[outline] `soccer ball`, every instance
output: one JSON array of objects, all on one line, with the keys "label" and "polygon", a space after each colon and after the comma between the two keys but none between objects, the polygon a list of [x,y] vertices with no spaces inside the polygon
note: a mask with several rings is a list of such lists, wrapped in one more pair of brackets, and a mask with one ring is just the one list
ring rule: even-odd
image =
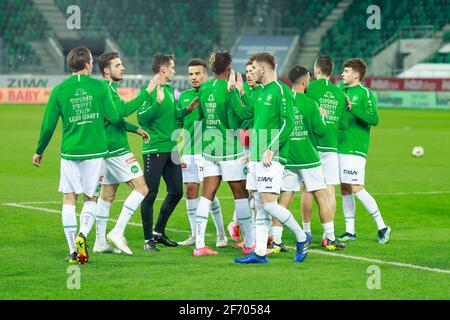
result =
[{"label": "soccer ball", "polygon": [[421,146],[415,146],[412,151],[412,155],[416,157],[420,157],[424,155],[424,148]]}]

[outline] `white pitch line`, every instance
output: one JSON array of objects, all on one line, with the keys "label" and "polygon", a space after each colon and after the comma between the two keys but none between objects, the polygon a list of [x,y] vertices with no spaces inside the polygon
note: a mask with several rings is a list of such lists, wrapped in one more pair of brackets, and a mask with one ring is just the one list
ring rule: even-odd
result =
[{"label": "white pitch line", "polygon": [[[450,194],[450,190],[444,190],[442,191],[434,191],[400,192],[389,192],[385,193],[381,192],[379,193],[375,192],[370,194],[377,196],[394,196],[417,195],[433,195]],[[20,202],[13,202],[16,204],[30,205],[39,204],[61,204],[61,201],[22,201]],[[226,196],[224,197],[220,197],[220,199],[235,199],[231,196]],[[124,202],[126,199],[116,199],[115,202]],[[155,201],[161,201],[165,200],[165,198],[156,198]],[[7,205],[11,203],[0,203],[3,205]],[[339,197],[342,195],[338,194],[335,196]]]},{"label": "white pitch line", "polygon": [[[450,270],[444,269],[434,268],[430,267],[398,262],[390,261],[385,261],[383,260],[364,257],[347,255],[345,254],[340,254],[329,252],[312,249],[310,249],[309,252],[318,254],[325,255],[347,259],[353,260],[362,261],[373,263],[390,265],[407,268],[425,271],[431,272],[442,273],[450,274]],[[5,203],[1,205],[27,209],[52,213],[59,213],[62,211],[51,209],[45,208],[19,204],[15,203]],[[172,228],[167,228],[167,230],[175,232],[184,233],[189,233],[192,231],[174,229]],[[142,223],[138,223],[128,222],[129,225],[142,227]],[[115,222],[118,220],[113,219],[108,219],[108,221]],[[209,234],[205,234],[209,237],[214,235]]]}]

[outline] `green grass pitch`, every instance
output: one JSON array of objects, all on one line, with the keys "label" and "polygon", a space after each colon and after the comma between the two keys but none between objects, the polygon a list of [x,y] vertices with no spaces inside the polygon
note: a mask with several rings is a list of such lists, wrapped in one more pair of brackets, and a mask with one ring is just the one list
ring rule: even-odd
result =
[{"label": "green grass pitch", "polygon": [[[194,258],[191,247],[162,248],[160,253],[144,253],[140,212],[136,212],[125,232],[134,256],[91,254],[89,265],[80,266],[80,289],[68,289],[68,265],[64,260],[68,252],[61,222],[61,195],[57,192],[59,177],[59,152],[61,132],[59,126],[45,154],[41,168],[32,167],[31,162],[39,132],[44,106],[1,105],[0,110],[0,135],[1,141],[0,168],[0,243],[0,299],[347,299],[449,299],[450,275],[450,111],[380,110],[380,125],[372,130],[372,139],[366,171],[366,188],[375,196],[385,221],[393,230],[390,243],[384,246],[377,243],[375,223],[358,201],[356,220],[358,241],[349,244],[345,251],[328,256],[317,244],[322,228],[315,212],[312,225],[316,241],[305,263],[297,264],[292,261],[293,252],[269,257],[269,265],[236,265],[231,258],[240,256],[240,252],[230,247],[219,250],[218,256]],[[189,234],[189,225],[185,210],[185,204],[183,199],[169,221],[167,234],[176,241],[184,240]],[[228,186],[223,185],[218,192],[226,225],[232,216],[233,204]],[[368,289],[372,274],[369,267],[376,265],[380,271],[380,289]],[[344,230],[341,200],[339,196],[335,233],[341,234]],[[210,219],[207,230],[207,244],[213,247],[215,242],[214,227]],[[141,160],[139,136],[130,136],[133,151]],[[410,152],[415,145],[424,146],[425,156],[415,159]],[[116,220],[123,202],[117,202],[112,206],[111,218]],[[291,208],[296,218],[300,219],[298,194]],[[117,199],[124,200],[129,192],[127,186],[121,186]],[[295,238],[285,229],[284,241],[293,247]],[[92,250],[95,234],[94,229],[87,240]],[[165,197],[165,187],[163,182],[158,198]],[[155,210],[158,214],[161,201],[157,201]],[[108,230],[114,225],[110,220]]]}]

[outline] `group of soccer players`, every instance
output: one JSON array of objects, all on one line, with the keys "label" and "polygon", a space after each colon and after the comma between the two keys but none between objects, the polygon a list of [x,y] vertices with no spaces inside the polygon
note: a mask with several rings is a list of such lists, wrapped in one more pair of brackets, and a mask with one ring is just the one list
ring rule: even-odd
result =
[{"label": "group of soccer players", "polygon": [[[144,251],[160,251],[156,244],[194,246],[193,256],[206,256],[219,254],[205,244],[205,232],[210,212],[217,230],[216,247],[224,247],[228,245],[220,204],[216,194],[222,180],[228,183],[234,198],[234,217],[228,228],[234,241],[239,241],[239,230],[244,241],[235,247],[242,248],[243,257],[234,259],[236,263],[268,263],[267,255],[290,250],[282,241],[283,225],[294,233],[296,240],[294,261],[301,262],[306,258],[312,238],[311,230],[312,198],[317,202],[323,230],[322,245],[329,250],[343,249],[346,241],[355,241],[355,194],[377,223],[379,243],[388,243],[391,230],[384,222],[375,200],[364,188],[365,167],[370,137],[370,128],[378,123],[376,100],[371,90],[361,84],[368,67],[361,59],[351,59],[345,62],[340,87],[335,86],[330,80],[334,63],[329,56],[318,56],[314,66],[314,82],[306,68],[297,65],[288,72],[292,88],[277,79],[275,56],[269,53],[259,53],[252,56],[246,66],[246,82],[232,70],[232,58],[229,52],[213,52],[208,63],[215,78],[208,80],[208,64],[202,59],[192,59],[188,64],[189,80],[192,88],[181,93],[177,101],[170,83],[175,73],[173,55],[154,55],[152,63],[154,76],[135,98],[126,103],[118,94],[118,82],[123,79],[125,69],[117,52],[103,53],[98,62],[104,81],[91,78],[93,59],[88,48],[78,47],[69,52],[68,62],[73,75],[53,89],[46,108],[33,164],[39,166],[60,116],[62,120],[61,172],[59,189],[63,194],[62,221],[69,249],[68,263],[86,264],[89,259],[86,239],[96,221],[95,253],[132,253],[124,234],[129,220],[140,206],[144,232]],[[190,238],[178,243],[170,240],[165,233],[166,224],[183,195],[183,182],[186,187],[186,207],[191,229]],[[110,208],[120,183],[127,183],[133,189],[125,201],[116,225],[106,236]],[[333,231],[336,208],[335,187],[340,183],[346,232],[338,238]],[[127,131],[143,137],[144,171],[128,146]],[[167,195],[161,207],[157,223],[153,229],[153,207],[162,177],[167,184]],[[302,228],[289,209],[294,193],[302,191]],[[75,208],[78,194],[85,194],[78,230]],[[140,127],[123,120],[133,113],[137,114]]]}]

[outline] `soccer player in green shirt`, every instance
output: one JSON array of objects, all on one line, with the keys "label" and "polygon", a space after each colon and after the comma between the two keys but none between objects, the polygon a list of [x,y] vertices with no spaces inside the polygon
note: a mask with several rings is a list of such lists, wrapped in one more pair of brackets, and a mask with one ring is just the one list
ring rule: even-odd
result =
[{"label": "soccer player in green shirt", "polygon": [[[141,211],[144,233],[144,251],[160,251],[155,242],[172,247],[179,245],[167,237],[165,230],[168,220],[183,195],[182,176],[179,155],[176,146],[176,140],[172,139],[176,126],[176,107],[173,87],[169,85],[175,74],[174,56],[169,55],[156,55],[152,59],[152,72],[160,77],[161,82],[139,109],[137,115],[138,122],[150,136],[150,142],[143,142],[142,151],[144,162],[144,174],[149,192],[142,202]],[[167,195],[161,206],[156,226],[153,231],[153,205],[158,193],[161,178],[162,176],[167,186]]]},{"label": "soccer player in green shirt", "polygon": [[357,239],[355,229],[355,218],[356,208],[354,194],[361,201],[368,212],[375,220],[378,230],[378,242],[384,244],[388,242],[391,234],[391,228],[385,224],[382,217],[375,199],[364,189],[365,167],[369,147],[370,135],[370,128],[378,124],[379,120],[377,109],[377,105],[374,93],[368,88],[361,84],[367,70],[367,65],[362,59],[349,59],[344,64],[344,69],[342,75],[345,86],[344,90],[350,103],[349,107],[350,111],[346,126],[346,130],[341,131],[339,135],[339,145],[338,149],[339,157],[340,175],[342,199],[346,228],[346,232],[338,238],[343,241],[353,241]]},{"label": "soccer player in green shirt", "polygon": [[[320,109],[317,103],[306,95],[305,91],[308,86],[310,79],[310,74],[306,68],[299,66],[294,66],[289,73],[289,78],[292,84],[292,89],[294,97],[293,107],[295,116],[295,126],[290,138],[290,147],[288,161],[283,176],[280,199],[280,204],[287,208],[291,201],[295,192],[299,191],[303,181],[306,191],[314,196],[319,208],[319,214],[325,234],[325,247],[331,251],[338,249],[343,249],[344,245],[336,240],[334,232],[334,216],[329,207],[326,180],[319,155],[314,144],[314,140],[313,135],[320,138],[325,135],[327,128],[324,121],[325,111]],[[277,241],[274,237],[274,247]]]},{"label": "soccer player in green shirt", "polygon": [[[137,133],[148,141],[149,137],[147,133],[139,127],[127,122],[125,127],[110,125],[106,127],[106,137],[109,149],[109,153],[105,160],[106,169],[101,191],[97,204],[96,227],[96,239],[93,250],[100,253],[121,251],[129,255],[133,254],[124,236],[126,225],[140,205],[148,191],[141,167],[130,149],[127,136],[127,131]],[[147,87],[142,89],[137,97],[128,102],[121,99],[118,92],[118,82],[123,79],[125,69],[117,52],[109,52],[101,55],[98,62],[99,68],[111,92],[116,108],[123,117],[129,116],[137,110],[156,88],[154,78]],[[126,198],[116,225],[106,238],[106,228],[111,206],[120,183],[126,183],[132,190],[131,194]],[[107,239],[112,242],[116,249],[107,243]]]},{"label": "soccer player in green shirt", "polygon": [[[202,154],[202,122],[198,108],[187,115],[177,120],[177,128],[182,128],[182,153],[181,162],[183,182],[186,186],[186,207],[191,229],[191,234],[189,238],[177,244],[184,246],[190,246],[195,244],[196,226],[196,212],[199,199],[199,193],[200,185],[203,181],[204,161]],[[198,99],[201,86],[208,80],[207,63],[199,57],[188,61],[188,77],[191,84],[191,88],[182,92],[179,97],[177,109],[187,109],[194,99]],[[216,228],[216,247],[225,247],[227,243],[219,199],[216,196],[212,201],[210,210],[213,221]]]},{"label": "soccer player in green shirt", "polygon": [[[320,158],[327,185],[328,201],[332,216],[333,222],[336,209],[335,186],[340,184],[339,173],[339,162],[337,150],[338,146],[338,132],[342,124],[344,118],[344,113],[348,112],[346,100],[345,96],[341,90],[331,82],[330,77],[333,70],[333,61],[331,57],[323,55],[317,58],[314,65],[314,72],[316,80],[310,82],[306,91],[307,96],[317,102],[320,108],[325,111],[324,119],[326,124],[326,128],[325,133],[322,137],[318,136],[314,137]],[[311,193],[307,192],[303,189],[301,202],[302,210],[303,230],[311,234],[312,197]],[[324,232],[323,237],[323,245],[326,246],[326,235]]]},{"label": "soccer player in green shirt", "polygon": [[[73,75],[59,85],[53,88],[46,107],[36,152],[33,158],[33,165],[40,167],[44,152],[51,139],[60,117],[62,118],[61,172],[59,191],[64,194],[63,198],[62,219],[67,242],[69,246],[69,263],[75,263],[86,264],[89,259],[86,240],[95,220],[96,208],[96,193],[100,186],[100,179],[104,171],[104,159],[108,154],[109,150],[105,134],[105,120],[114,125],[124,125],[120,115],[116,109],[109,89],[106,83],[90,77],[93,66],[93,60],[90,50],[84,47],[77,47],[70,51],[67,58],[68,64]],[[77,229],[76,208],[77,194],[84,193],[84,203],[80,217],[80,229],[77,237]]]},{"label": "soccer player in green shirt", "polygon": [[[277,201],[281,186],[283,172],[289,153],[290,134],[294,128],[294,115],[292,107],[292,94],[289,87],[277,79],[275,57],[269,53],[259,53],[254,55],[253,65],[255,81],[262,84],[263,88],[253,99],[253,105],[249,107],[253,112],[254,125],[250,137],[250,156],[249,171],[247,179],[247,189],[254,192],[256,212],[256,247],[254,252],[243,258],[236,258],[234,262],[243,264],[258,263],[267,263],[267,243],[269,230],[273,217],[280,221],[296,235],[296,247],[295,262],[302,262],[306,258],[309,244],[309,240],[289,210],[279,205]],[[241,85],[237,83],[237,88],[246,101]]]}]

